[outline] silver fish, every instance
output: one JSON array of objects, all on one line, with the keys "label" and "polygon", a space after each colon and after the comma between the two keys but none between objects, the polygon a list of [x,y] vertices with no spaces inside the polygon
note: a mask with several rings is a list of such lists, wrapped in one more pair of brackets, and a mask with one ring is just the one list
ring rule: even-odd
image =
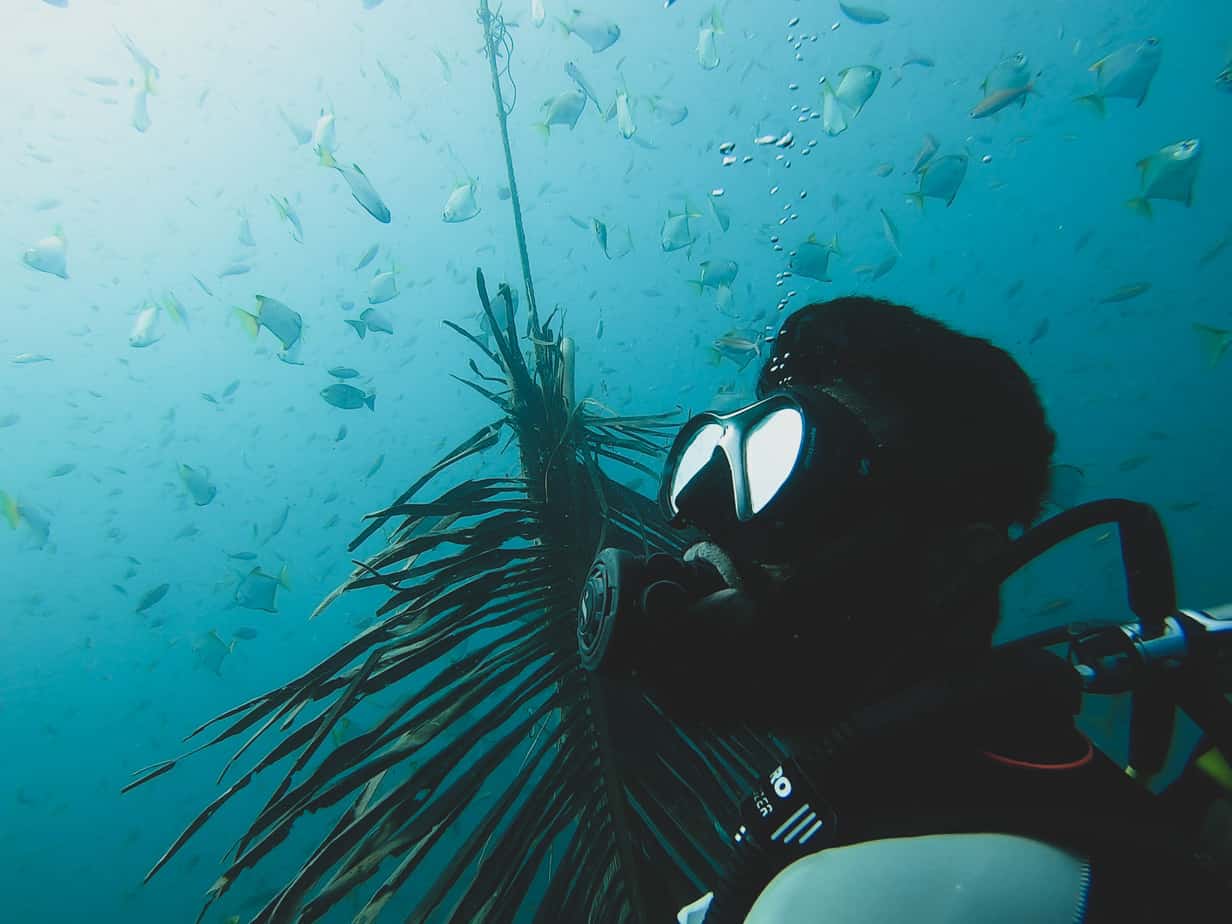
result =
[{"label": "silver fish", "polygon": [[913,165],[912,172],[918,175],[936,153],[939,148],[939,144],[936,138],[932,135],[926,133],[922,141],[920,150],[917,154]]},{"label": "silver fish", "polygon": [[603,113],[603,108],[593,88],[589,82],[579,69],[575,62],[570,61],[565,64],[565,72],[578,86],[584,95],[594,103],[597,111],[601,114]]},{"label": "silver fish", "polygon": [[258,565],[243,578],[234,593],[234,600],[240,607],[274,613],[276,609],[276,592],[279,587],[290,588],[287,579],[287,569],[285,564],[277,577],[265,573]]},{"label": "silver fish", "polygon": [[450,195],[443,210],[442,217],[446,223],[460,223],[471,219],[477,216],[481,210],[476,200],[476,186],[473,181],[457,186]]},{"label": "silver fish", "polygon": [[1216,88],[1224,92],[1232,93],[1232,63],[1230,63],[1217,75],[1215,83]]},{"label": "silver fish", "polygon": [[838,73],[839,82],[834,92],[839,101],[851,110],[852,117],[857,116],[875,91],[880,81],[882,72],[879,68],[869,65],[860,65],[846,68]]},{"label": "silver fish", "polygon": [[840,0],[839,5],[841,11],[850,19],[861,24],[881,24],[890,20],[889,15],[883,11],[872,7],[845,3]]},{"label": "silver fish", "polygon": [[1149,37],[1143,41],[1126,45],[1091,65],[1090,70],[1096,75],[1097,89],[1095,93],[1079,97],[1080,101],[1092,104],[1101,114],[1105,111],[1104,100],[1110,97],[1116,97],[1133,99],[1139,107],[1144,103],[1152,81],[1159,67],[1162,55],[1162,48],[1159,38]]},{"label": "silver fish", "polygon": [[700,265],[701,275],[698,280],[689,282],[699,295],[706,288],[730,287],[738,273],[738,265],[735,260],[725,259],[703,261]]},{"label": "silver fish", "polygon": [[1002,90],[1015,89],[1024,86],[1030,82],[1031,77],[1028,58],[1024,53],[1020,52],[1014,55],[1004,59],[992,69],[981,84],[981,91],[985,97]]},{"label": "silver fish", "polygon": [[215,631],[196,636],[191,644],[196,667],[207,670],[221,677],[221,665],[224,660],[234,649],[236,642],[225,643]]},{"label": "silver fish", "polygon": [[617,24],[601,16],[586,13],[574,8],[568,20],[559,20],[566,33],[579,36],[592,50],[592,54],[601,52],[612,46],[621,37],[621,30]]},{"label": "silver fish", "polygon": [[367,266],[375,257],[379,249],[379,244],[373,243],[365,252],[361,257],[354,269],[357,271]]},{"label": "silver fish", "polygon": [[375,393],[366,393],[362,390],[346,384],[336,383],[321,390],[321,396],[329,404],[340,409],[353,410],[367,406],[369,410],[375,411]]},{"label": "silver fish", "polygon": [[815,236],[811,234],[808,239],[797,247],[789,262],[790,269],[796,275],[824,282],[831,281],[828,271],[828,262],[831,254],[841,254],[837,234],[827,243],[818,242]]},{"label": "silver fish", "polygon": [[661,229],[661,246],[666,253],[689,247],[697,240],[692,234],[689,225],[690,219],[702,217],[698,214],[692,212],[686,207],[685,212],[675,213],[669,210]]},{"label": "silver fish", "polygon": [[920,183],[918,192],[909,194],[907,198],[922,208],[926,197],[945,199],[947,207],[952,203],[967,171],[968,159],[965,154],[951,154],[932,160],[919,171]]},{"label": "silver fish", "polygon": [[212,502],[217,492],[216,487],[210,483],[207,470],[198,470],[180,462],[178,466],[178,474],[186,489],[197,506],[205,506]]},{"label": "silver fish", "polygon": [[572,130],[585,109],[587,97],[584,93],[577,91],[567,91],[547,101],[543,107],[547,114],[542,122],[533,124],[546,141],[550,135],[550,128],[554,125],[565,125]]},{"label": "silver fish", "polygon": [[265,327],[281,341],[284,350],[291,350],[301,338],[303,325],[302,316],[278,300],[261,295],[256,296],[257,308],[256,313],[251,313],[239,308],[234,309],[235,315],[240,318],[250,336],[255,339],[261,327]]},{"label": "silver fish", "polygon": [[1194,185],[1203,150],[1199,139],[1193,138],[1166,146],[1137,164],[1140,174],[1140,194],[1128,201],[1127,205],[1138,214],[1148,217],[1152,215],[1150,199],[1166,199],[1180,202],[1188,206],[1192,205]]},{"label": "silver fish", "polygon": [[357,163],[345,168],[338,164],[329,150],[318,146],[317,151],[321,165],[335,169],[347,183],[351,190],[354,199],[374,218],[382,223],[388,224],[391,220],[391,212]]},{"label": "silver fish", "polygon": [[302,225],[298,216],[286,197],[280,199],[276,196],[271,195],[271,200],[275,206],[281,218],[292,226],[292,236],[298,243],[303,243],[304,238]]}]

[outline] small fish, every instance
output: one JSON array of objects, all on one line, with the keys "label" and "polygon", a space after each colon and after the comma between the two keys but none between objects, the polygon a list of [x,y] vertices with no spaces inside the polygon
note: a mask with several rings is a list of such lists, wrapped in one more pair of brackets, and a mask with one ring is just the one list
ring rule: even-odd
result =
[{"label": "small fish", "polygon": [[331,152],[323,147],[316,147],[320,165],[334,169],[341,175],[350,188],[354,199],[374,218],[379,222],[387,224],[392,220],[390,211],[361,168],[356,164],[346,167],[338,165]]},{"label": "small fish", "polygon": [[265,328],[281,341],[284,351],[289,351],[300,341],[303,328],[303,320],[301,315],[280,301],[263,295],[256,295],[257,308],[254,314],[237,307],[233,312],[241,321],[250,338],[255,339],[258,335],[261,327]]},{"label": "small fish", "polygon": [[823,282],[831,282],[828,272],[828,262],[831,254],[841,254],[837,233],[826,243],[818,242],[815,235],[810,234],[809,238],[798,246],[789,261],[789,266],[793,274]]},{"label": "small fish", "polygon": [[236,560],[247,561],[255,560],[257,557],[257,553],[249,551],[240,551],[242,552],[230,553],[226,553],[228,558]]},{"label": "small fish", "polygon": [[199,530],[198,527],[192,524],[188,524],[180,529],[175,535],[174,539],[190,538],[198,534]]},{"label": "small fish", "polygon": [[1137,164],[1140,174],[1140,194],[1126,202],[1136,214],[1152,218],[1151,199],[1166,199],[1183,203],[1188,207],[1192,205],[1194,185],[1203,150],[1199,139],[1189,139],[1166,146]]},{"label": "small fish", "polygon": [[379,248],[379,243],[374,243],[363,254],[354,269],[356,271],[363,269],[374,259],[378,252]]},{"label": "small fish", "polygon": [[449,197],[443,210],[442,217],[446,223],[458,223],[466,221],[478,215],[481,210],[476,200],[476,184],[472,181],[456,186]]},{"label": "small fish", "polygon": [[621,37],[621,30],[617,24],[599,15],[585,13],[578,9],[573,9],[568,20],[557,19],[566,34],[575,35],[581,39],[597,54],[612,46]]},{"label": "small fish", "polygon": [[204,293],[208,296],[213,297],[214,293],[209,288],[200,278],[193,274],[192,277]]},{"label": "small fish", "polygon": [[280,199],[276,196],[271,195],[271,199],[281,218],[292,226],[292,238],[301,244],[304,240],[302,224],[297,214],[286,197]]},{"label": "small fish", "polygon": [[821,80],[822,106],[822,127],[825,132],[832,137],[844,133],[848,127],[847,117],[842,105],[829,79],[823,76]]},{"label": "small fish", "polygon": [[596,93],[589,82],[575,62],[570,61],[565,64],[565,72],[577,85],[584,95],[593,102],[597,111],[602,115],[604,111]]},{"label": "small fish", "polygon": [[222,398],[227,399],[234,395],[240,386],[240,380],[237,379],[228,384],[224,389],[222,393]]},{"label": "small fish", "polygon": [[1228,63],[1217,76],[1215,82],[1216,88],[1223,92],[1232,93],[1232,63]]},{"label": "small fish", "polygon": [[240,626],[233,630],[232,635],[234,638],[244,640],[252,640],[258,637],[259,632],[255,628],[244,626]]},{"label": "small fish", "polygon": [[374,305],[390,301],[398,295],[399,291],[397,287],[395,271],[391,270],[384,272],[377,272],[369,283],[368,300],[369,304]]},{"label": "small fish", "polygon": [[177,467],[178,474],[187,491],[197,506],[205,506],[211,503],[217,492],[216,487],[210,483],[207,470],[203,469],[199,470],[180,462]]},{"label": "small fish", "polygon": [[341,366],[336,366],[328,370],[329,374],[341,380],[345,380],[358,377],[360,373],[353,368]]},{"label": "small fish", "polygon": [[23,263],[32,269],[68,280],[66,251],[67,243],[63,232],[58,226],[54,233],[40,240],[31,248],[26,250],[23,255]]},{"label": "small fish", "polygon": [[381,469],[385,460],[385,455],[383,454],[378,455],[364,476],[365,480],[369,479]]},{"label": "small fish", "polygon": [[160,316],[161,307],[157,303],[145,305],[138,314],[130,333],[128,340],[130,347],[137,348],[146,348],[159,341],[161,337],[156,334],[157,323]]},{"label": "small fish", "polygon": [[878,164],[873,168],[873,174],[880,178],[888,177],[894,170],[893,164],[886,162]]},{"label": "small fish", "polygon": [[1020,52],[1000,61],[989,73],[981,84],[981,91],[986,98],[1000,91],[1021,88],[1030,82],[1031,76],[1028,58],[1024,53]]},{"label": "small fish", "polygon": [[42,354],[32,353],[19,353],[10,362],[15,365],[26,365],[52,361],[51,357]]},{"label": "small fish", "polygon": [[287,577],[288,569],[284,563],[277,578],[264,572],[258,565],[241,580],[234,593],[234,601],[243,608],[276,613],[276,592],[279,587],[290,588]]},{"label": "small fish", "polygon": [[139,133],[146,133],[152,124],[148,111],[148,89],[144,86],[140,86],[134,91],[132,112],[130,122],[134,129]]},{"label": "small fish", "polygon": [[374,308],[369,308],[362,311],[358,320],[347,319],[343,322],[355,330],[359,337],[363,340],[368,331],[390,334],[394,333],[392,322],[388,317]]},{"label": "small fish", "polygon": [[1091,105],[1101,116],[1106,112],[1105,100],[1110,97],[1135,99],[1138,108],[1144,103],[1152,81],[1159,67],[1162,55],[1161,41],[1155,37],[1149,37],[1142,41],[1126,45],[1091,65],[1090,70],[1096,75],[1097,89],[1095,93],[1079,97],[1078,101]]},{"label": "small fish", "polygon": [[246,214],[241,213],[241,218],[239,230],[237,233],[237,238],[240,244],[247,247],[256,247],[256,242],[252,235],[249,219]]},{"label": "small fish", "polygon": [[880,263],[873,265],[863,265],[855,267],[855,272],[860,275],[868,277],[874,281],[881,278],[893,269],[896,265],[898,258],[897,254],[891,253],[884,258]]},{"label": "small fish", "polygon": [[952,154],[930,160],[919,172],[920,184],[918,191],[906,197],[922,209],[926,196],[945,200],[947,207],[952,204],[967,171],[968,159],[965,154]]},{"label": "small fish", "polygon": [[49,473],[49,477],[56,478],[67,476],[77,469],[76,463],[64,463],[53,468]]},{"label": "small fish", "polygon": [[335,442],[340,442],[346,438],[348,431],[347,425],[343,424],[339,428],[335,437]]},{"label": "small fish", "polygon": [[336,122],[335,115],[322,109],[320,116],[315,124],[310,141],[314,151],[320,156],[321,149],[332,154],[336,147]]},{"label": "small fish", "polygon": [[738,273],[738,266],[736,261],[728,259],[703,261],[700,265],[701,275],[699,279],[689,283],[699,295],[707,288],[731,287]]},{"label": "small fish", "polygon": [[362,390],[349,385],[338,383],[322,389],[320,393],[322,398],[329,404],[337,408],[351,410],[358,409],[366,406],[370,410],[375,411],[375,393],[366,393]]},{"label": "small fish", "polygon": [[629,139],[635,135],[637,130],[633,117],[630,101],[627,92],[619,91],[616,97],[616,114],[618,129],[622,137]]},{"label": "small fish", "polygon": [[1214,245],[1201,255],[1196,265],[1200,268],[1206,266],[1216,259],[1228,246],[1232,241],[1232,233],[1218,240]]},{"label": "small fish", "polygon": [[587,97],[584,93],[577,91],[567,91],[546,101],[542,107],[547,113],[542,122],[534,123],[533,127],[541,134],[545,142],[549,139],[551,126],[556,125],[564,125],[573,130],[586,106]]},{"label": "small fish", "polygon": [[1194,323],[1192,326],[1199,338],[1201,352],[1208,368],[1215,368],[1232,346],[1232,331],[1202,324]]},{"label": "small fish", "polygon": [[760,349],[763,339],[759,332],[748,330],[732,330],[711,342],[712,356],[712,363],[717,365],[724,357],[735,363],[741,371],[755,359],[761,356]]},{"label": "small fish", "polygon": [[1150,290],[1153,285],[1149,282],[1138,282],[1124,285],[1103,296],[1099,301],[1102,304],[1122,302],[1136,298]]},{"label": "small fish", "polygon": [[221,665],[223,661],[234,649],[236,642],[227,643],[223,641],[216,631],[212,631],[196,637],[193,641],[191,647],[194,655],[196,667],[208,670],[216,675],[221,676]]},{"label": "small fish", "polygon": [[879,85],[882,73],[879,68],[869,65],[847,67],[838,73],[838,84],[834,91],[838,100],[851,111],[851,117],[858,116]]},{"label": "small fish", "polygon": [[699,65],[705,70],[714,70],[722,63],[717,42],[717,35],[723,31],[721,28],[715,28],[714,21],[716,17],[712,15],[709,20],[704,20],[700,27],[696,49],[696,54]]},{"label": "small fish", "polygon": [[8,428],[17,424],[20,420],[20,416],[16,413],[11,413],[0,416],[0,429]]},{"label": "small fish", "polygon": [[883,234],[888,244],[897,255],[902,255],[902,251],[898,229],[884,208],[879,210],[882,220],[882,226]]},{"label": "small fish", "polygon": [[1119,463],[1117,467],[1119,472],[1131,472],[1141,467],[1151,460],[1150,454],[1142,454],[1130,457]]},{"label": "small fish", "polygon": [[715,193],[722,192],[720,191],[712,191],[707,197],[707,202],[709,206],[711,214],[722,231],[725,232],[729,229],[731,223],[731,219],[729,211],[720,201],[721,196]]},{"label": "small fish", "polygon": [[970,112],[970,118],[975,119],[986,118],[999,112],[1015,102],[1019,103],[1020,108],[1024,107],[1029,94],[1034,92],[1034,84],[1030,82],[1020,87],[1002,89],[985,96]]},{"label": "small fish", "polygon": [[916,156],[912,169],[913,174],[919,175],[939,149],[939,144],[936,138],[930,134],[925,134],[919,151]]},{"label": "small fish", "polygon": [[696,238],[692,235],[689,225],[689,221],[703,216],[692,211],[687,205],[682,213],[675,213],[669,210],[661,228],[661,246],[664,252],[671,252],[689,247],[695,242]]},{"label": "small fish", "polygon": [[312,137],[312,131],[302,125],[290,117],[280,105],[277,109],[280,116],[284,123],[294,136],[298,145],[303,145],[309,142]]},{"label": "small fish", "polygon": [[546,16],[543,4],[543,0],[531,0],[531,16],[533,25],[537,28],[541,27],[545,20]]},{"label": "small fish", "polygon": [[1049,329],[1049,318],[1042,318],[1036,323],[1031,336],[1028,342],[1030,346],[1041,340],[1047,333]]},{"label": "small fish", "polygon": [[689,111],[686,105],[676,103],[662,96],[656,95],[646,98],[651,110],[656,116],[674,126],[679,124],[687,119]]},{"label": "small fish", "polygon": [[225,266],[218,274],[219,279],[246,274],[251,271],[251,267],[244,263],[234,262]]},{"label": "small fish", "polygon": [[872,7],[845,3],[840,0],[839,7],[843,14],[853,21],[862,24],[881,24],[889,21],[889,15],[883,11]]},{"label": "small fish", "polygon": [[395,96],[401,98],[401,89],[399,79],[377,58],[377,64],[383,75],[388,86]]},{"label": "small fish", "polygon": [[135,608],[135,613],[141,613],[152,607],[159,602],[167,595],[170,585],[165,583],[153,588],[144,593],[140,598]]},{"label": "small fish", "polygon": [[445,83],[450,83],[452,78],[452,70],[449,61],[439,48],[434,48],[433,52],[441,66],[442,78]]}]

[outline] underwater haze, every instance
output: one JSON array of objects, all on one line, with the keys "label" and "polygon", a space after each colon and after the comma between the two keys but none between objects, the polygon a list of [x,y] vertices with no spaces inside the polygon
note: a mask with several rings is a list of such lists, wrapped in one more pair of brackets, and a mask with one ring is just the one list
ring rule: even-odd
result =
[{"label": "underwater haze", "polygon": [[[376,599],[357,593],[310,622],[312,609],[353,570],[346,544],[414,479],[491,417],[483,397],[457,380],[481,354],[443,320],[488,341],[475,292],[475,268],[525,294],[491,78],[474,0],[5,0],[0,45],[7,168],[0,177],[0,575],[0,919],[43,923],[192,921],[253,799],[213,822],[146,885],[143,876],[199,809],[217,795],[216,764],[190,762],[152,785],[121,796],[134,771],[185,750],[181,739],[209,717],[298,675],[373,622]],[[1172,540],[1182,606],[1213,606],[1232,598],[1227,551],[1232,378],[1232,5],[1214,0],[1135,2],[1052,0],[876,0],[842,9],[836,0],[511,0],[501,6],[513,49],[502,85],[539,313],[557,311],[577,345],[577,391],[622,415],[735,406],[748,398],[778,321],[809,302],[858,292],[904,303],[1010,350],[1038,384],[1058,437],[1056,508],[1116,495],[1155,504]],[[1010,583],[1003,632],[1007,637],[1068,620],[1121,618],[1127,612],[1117,546],[1106,534],[1087,536]],[[251,917],[299,865],[287,856],[257,869],[205,915],[211,924]],[[463,476],[516,472],[518,455],[502,442],[464,466]],[[653,496],[651,475],[612,464],[612,475]],[[1109,741],[1119,705],[1091,718]]]}]

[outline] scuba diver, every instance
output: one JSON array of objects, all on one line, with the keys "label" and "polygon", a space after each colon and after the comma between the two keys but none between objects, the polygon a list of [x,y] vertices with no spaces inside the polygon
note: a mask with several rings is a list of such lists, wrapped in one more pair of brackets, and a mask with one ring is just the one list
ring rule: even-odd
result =
[{"label": "scuba diver", "polygon": [[[604,549],[592,567],[579,609],[579,646],[584,667],[628,678],[652,692],[673,719],[768,730],[786,749],[742,806],[727,878],[678,914],[681,924],[913,921],[1083,922],[1182,919],[1232,915],[1232,748],[1231,672],[1232,608],[1203,612],[1176,609],[1169,551],[1153,510],[1130,501],[1102,501],[1075,508],[1031,529],[1044,510],[1055,438],[1031,380],[1007,352],[899,305],[855,296],[807,306],[785,319],[757,382],[757,400],[733,413],[702,413],[684,424],[668,455],[658,500],[673,523],[701,534],[682,557]],[[1003,579],[1077,531],[1108,523],[1119,525],[1134,622],[1071,626],[994,647]],[[1094,747],[1074,724],[1084,692],[1126,692],[1135,698],[1127,768]],[[1146,785],[1164,764],[1178,705],[1207,732],[1183,774],[1161,794]],[[1068,644],[1068,659],[1048,649]]]}]

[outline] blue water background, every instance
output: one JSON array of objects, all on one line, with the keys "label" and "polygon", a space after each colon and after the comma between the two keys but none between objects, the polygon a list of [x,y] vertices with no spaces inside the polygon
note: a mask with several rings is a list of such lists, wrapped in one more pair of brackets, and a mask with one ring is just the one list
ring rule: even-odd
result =
[{"label": "blue water background", "polygon": [[[52,922],[188,921],[256,801],[241,799],[147,887],[140,877],[215,789],[218,754],[188,763],[150,787],[119,796],[132,770],[181,751],[180,738],[204,719],[306,669],[355,632],[377,598],[345,599],[311,623],[306,615],[349,571],[347,544],[364,514],[389,501],[443,452],[493,417],[480,398],[451,379],[475,352],[440,320],[477,328],[473,269],[516,283],[520,277],[491,88],[472,2],[389,0],[369,11],[360,2],[73,0],[65,10],[34,0],[6,0],[0,45],[4,165],[0,188],[0,412],[21,418],[0,432],[0,489],[50,518],[49,541],[0,525],[0,920]],[[1232,247],[1200,268],[1197,260],[1232,231],[1232,97],[1214,86],[1232,51],[1232,6],[1214,2],[882,2],[891,22],[866,27],[842,18],[835,2],[731,1],[722,8],[721,66],[703,71],[694,49],[710,6],[693,0],[593,0],[585,8],[618,21],[622,38],[599,55],[551,25],[567,4],[545,0],[550,23],[536,30],[522,1],[510,5],[518,102],[509,122],[541,312],[560,306],[579,345],[578,390],[624,413],[703,408],[720,388],[746,392],[756,370],[710,364],[710,341],[730,330],[774,322],[778,299],[794,288],[793,304],[858,291],[902,301],[1011,350],[1038,383],[1059,436],[1058,460],[1084,469],[1083,496],[1124,495],[1158,504],[1172,540],[1182,603],[1196,607],[1226,601],[1232,360],[1206,367],[1192,323],[1231,328]],[[1006,635],[1067,619],[1119,617],[1125,608],[1115,544],[1088,535],[1007,588]],[[1163,41],[1163,63],[1144,106],[1114,98],[1101,121],[1072,99],[1095,88],[1087,66],[1106,53],[1151,34]],[[544,99],[572,88],[562,65],[574,59],[607,102],[622,83],[636,102],[637,146],[591,110],[545,144],[532,128]],[[1138,189],[1137,160],[1191,136],[1206,148],[1193,208],[1161,202],[1148,222],[1123,206]],[[309,127],[323,106],[337,113],[338,160],[361,165],[394,213],[390,226],[378,225],[281,122],[278,105]],[[820,106],[817,78],[860,63],[884,68],[883,84],[845,134],[830,139],[791,106]],[[926,131],[972,163],[952,208],[931,198],[922,212],[906,202],[912,161]],[[303,366],[279,363],[268,331],[251,343],[230,312],[259,293],[282,299],[305,316]],[[1001,58],[1028,53],[1039,93],[993,120],[971,121],[983,77]],[[397,333],[356,338],[339,303],[364,304],[370,273],[396,262],[402,295],[386,306]],[[829,285],[799,278],[775,286],[786,259],[768,241],[777,232],[789,248],[812,233],[843,244]],[[224,555],[244,549],[270,573],[290,569],[276,615],[229,608],[237,578],[252,566]],[[719,187],[733,222],[726,233],[705,213],[692,250],[663,253],[658,236],[666,211],[701,205]],[[189,310],[187,330],[162,319],[159,343],[133,350],[127,338],[142,302],[172,291]],[[145,134],[130,125],[135,65],[116,33],[128,33],[162,72]],[[318,396],[337,364],[356,367],[378,395],[375,413],[334,409]],[[736,259],[734,319],[688,288],[702,259]],[[20,255],[61,224],[68,242],[68,280],[29,271]],[[292,866],[262,868],[206,917],[250,912]],[[254,627],[214,674],[195,666],[194,639]],[[611,261],[570,217],[631,229],[635,251]],[[877,282],[855,271],[886,256],[878,208],[898,223],[904,256]],[[452,187],[477,178],[481,215],[460,225],[440,220]],[[177,462],[207,469],[219,493],[208,507],[194,507],[177,476]],[[1093,706],[1093,728],[1116,750],[1123,703]],[[657,92],[688,105],[688,120],[669,127],[641,99]],[[268,197],[288,196],[304,222],[304,243],[293,242]],[[460,474],[512,471],[515,454],[491,452]],[[792,130],[798,142],[779,160],[753,138]],[[1108,292],[1141,281],[1153,287],[1132,302],[1101,304]],[[134,614],[137,598],[164,582],[171,590],[148,614]],[[728,140],[753,161],[724,167],[717,146]],[[250,251],[250,274],[218,279],[220,269]],[[257,247],[238,244],[239,210],[247,212]],[[907,66],[896,86],[890,69],[921,53],[936,67]],[[218,405],[202,399],[237,379],[238,391]],[[352,268],[371,243],[382,253],[366,271]],[[286,528],[265,544],[261,538],[289,504]],[[45,353],[51,363],[9,364],[18,353]],[[401,98],[384,81],[378,58],[401,80]]]}]

